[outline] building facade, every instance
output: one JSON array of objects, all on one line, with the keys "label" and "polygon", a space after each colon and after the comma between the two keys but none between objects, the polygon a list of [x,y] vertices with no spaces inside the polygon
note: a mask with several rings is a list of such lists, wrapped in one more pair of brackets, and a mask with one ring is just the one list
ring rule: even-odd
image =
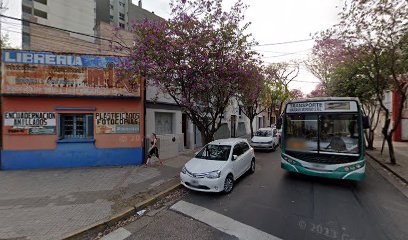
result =
[{"label": "building facade", "polygon": [[[30,21],[35,18],[37,23],[54,27],[91,35],[94,35],[94,32],[96,24],[96,0],[71,0],[68,2],[64,0],[22,0],[22,19]],[[22,31],[22,45],[23,49],[30,49],[31,43],[31,35],[32,35],[30,23],[23,22]],[[94,38],[76,34],[74,33],[69,33],[69,37],[74,37],[89,42],[94,42]],[[39,37],[47,35],[36,35]]]},{"label": "building facade", "polygon": [[2,170],[15,169],[55,168],[93,166],[139,164],[144,162],[143,156],[144,116],[143,81],[139,79],[132,80],[117,76],[115,67],[118,57],[28,51],[12,50],[2,50],[1,109],[3,119],[1,129],[1,154],[0,165]]},{"label": "building facade", "polygon": [[[151,20],[163,20],[160,17],[142,8],[142,2],[138,1],[138,5],[133,5],[131,0],[110,0],[84,1],[77,5],[56,1],[35,1],[23,0],[23,18],[35,22],[62,29],[52,28],[36,24],[24,24],[23,29],[30,36],[23,46],[24,50],[63,52],[74,52],[84,54],[122,55],[122,53],[112,50],[108,41],[102,39],[115,40],[113,28],[117,27],[122,39],[127,46],[132,46],[134,36],[127,30],[133,22],[143,21],[146,17]],[[147,81],[146,91],[146,126],[144,134],[147,139],[153,133],[158,134],[160,154],[163,159],[176,156],[185,149],[192,149],[202,146],[201,135],[199,131],[171,98]],[[233,99],[230,106],[228,106],[223,116],[221,128],[215,135],[216,138],[242,137],[250,134],[249,120],[239,109],[237,102]],[[83,28],[79,28],[73,23],[69,26],[50,21],[55,12],[62,12],[77,11],[76,15],[81,14],[87,15],[84,19],[80,16],[76,17],[86,22]],[[96,36],[96,38],[80,37],[64,29],[76,31]],[[45,19],[44,15],[38,16],[38,11],[33,11],[43,9],[47,14]],[[150,141],[145,139],[145,150],[150,148]],[[259,128],[257,117],[254,122],[254,129]]]}]

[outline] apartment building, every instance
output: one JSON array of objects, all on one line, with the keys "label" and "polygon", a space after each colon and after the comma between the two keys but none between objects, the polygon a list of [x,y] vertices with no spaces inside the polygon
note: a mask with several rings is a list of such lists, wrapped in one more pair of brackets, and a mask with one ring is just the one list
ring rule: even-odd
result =
[{"label": "apartment building", "polygon": [[[57,28],[66,29],[75,32],[86,33],[84,34],[94,35],[96,23],[96,0],[72,0],[68,1],[64,0],[22,0],[22,19],[30,21],[33,20],[38,23]],[[22,32],[22,45],[23,49],[30,49],[31,43],[31,28],[30,23],[23,22]],[[76,34],[74,33],[69,33],[70,36],[89,42],[95,42],[94,38]]]}]

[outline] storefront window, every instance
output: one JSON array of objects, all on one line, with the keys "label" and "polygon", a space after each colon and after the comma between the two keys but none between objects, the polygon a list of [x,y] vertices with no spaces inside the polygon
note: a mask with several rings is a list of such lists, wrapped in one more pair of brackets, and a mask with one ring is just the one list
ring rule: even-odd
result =
[{"label": "storefront window", "polygon": [[60,139],[93,139],[94,133],[93,114],[60,114]]}]

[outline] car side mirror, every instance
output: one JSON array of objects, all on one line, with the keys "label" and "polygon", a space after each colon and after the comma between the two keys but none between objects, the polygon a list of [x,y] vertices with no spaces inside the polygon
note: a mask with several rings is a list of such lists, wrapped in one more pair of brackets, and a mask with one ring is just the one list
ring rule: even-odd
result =
[{"label": "car side mirror", "polygon": [[367,129],[371,127],[370,126],[369,117],[367,116],[363,116],[362,119],[363,129]]},{"label": "car side mirror", "polygon": [[236,160],[238,157],[238,155],[233,155],[232,158],[232,160]]},{"label": "car side mirror", "polygon": [[280,116],[277,120],[276,127],[277,129],[281,129],[282,125],[282,119]]}]

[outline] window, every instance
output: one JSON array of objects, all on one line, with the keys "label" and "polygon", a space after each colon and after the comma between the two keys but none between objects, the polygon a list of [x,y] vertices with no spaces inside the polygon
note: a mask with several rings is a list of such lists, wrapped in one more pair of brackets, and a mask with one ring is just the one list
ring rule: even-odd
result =
[{"label": "window", "polygon": [[32,14],[32,8],[24,5],[22,5],[22,11],[23,13]]},{"label": "window", "polygon": [[125,19],[125,14],[121,13],[119,13],[119,19],[124,21]]},{"label": "window", "polygon": [[244,153],[249,150],[249,147],[247,143],[244,142],[240,143],[240,144],[242,151],[242,153]]},{"label": "window", "polygon": [[34,9],[34,15],[39,17],[47,19],[47,12],[42,11],[37,9]]},{"label": "window", "polygon": [[227,145],[219,145],[207,144],[195,157],[197,158],[209,160],[226,161],[229,159],[230,152],[231,148],[231,146]]},{"label": "window", "polygon": [[298,151],[318,151],[318,115],[301,114],[297,114],[299,115],[293,114],[295,115],[288,115],[287,119],[286,130],[287,137],[286,140],[286,145],[288,149]]},{"label": "window", "polygon": [[163,112],[155,112],[155,128],[156,134],[160,135],[167,134],[173,134],[173,113]]},{"label": "window", "polygon": [[114,7],[111,3],[110,5],[110,9],[112,9],[113,11]]},{"label": "window", "polygon": [[121,2],[119,2],[119,4],[121,7],[125,7],[125,3]]},{"label": "window", "polygon": [[36,2],[41,3],[45,5],[47,5],[47,0],[33,0]]},{"label": "window", "polygon": [[60,114],[59,120],[60,128],[60,139],[93,139],[94,131],[93,114]]},{"label": "window", "polygon": [[235,144],[233,151],[233,155],[235,155],[240,156],[243,152],[242,153],[242,149],[240,145],[241,144],[237,144],[236,146]]},{"label": "window", "polygon": [[321,130],[320,139],[320,151],[329,152],[357,153],[359,153],[358,141],[360,136],[359,132],[358,121],[357,122],[358,117],[357,115],[343,114],[345,115],[337,114],[329,114],[320,116],[320,132]]},{"label": "window", "polygon": [[22,43],[28,45],[30,44],[30,34],[25,32],[23,32],[22,35]]},{"label": "window", "polygon": [[269,130],[258,130],[257,132],[256,130],[255,136],[265,137],[269,137],[272,136],[272,132]]},{"label": "window", "polygon": [[239,105],[239,118],[243,117],[242,116],[242,109]]},{"label": "window", "polygon": [[123,29],[125,28],[125,24],[121,23],[119,23],[119,27]]},{"label": "window", "polygon": [[113,21],[114,17],[115,16],[110,15],[110,20]]}]

